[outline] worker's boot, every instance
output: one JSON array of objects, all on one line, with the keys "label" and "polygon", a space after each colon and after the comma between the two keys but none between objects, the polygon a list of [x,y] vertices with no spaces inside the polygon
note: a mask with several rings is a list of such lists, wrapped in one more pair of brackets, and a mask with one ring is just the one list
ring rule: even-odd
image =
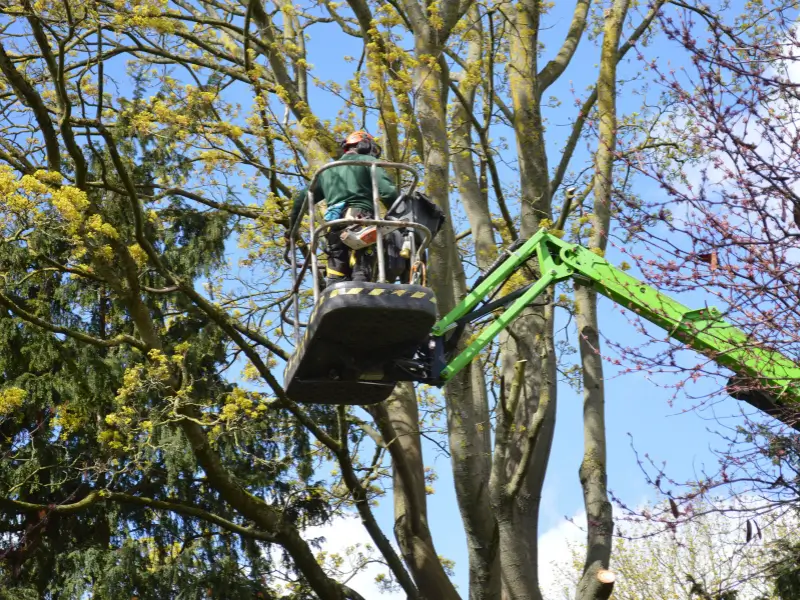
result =
[{"label": "worker's boot", "polygon": [[348,281],[348,277],[346,275],[336,272],[332,272],[330,266],[327,270],[325,283],[327,288],[337,283],[341,282]]},{"label": "worker's boot", "polygon": [[355,263],[352,267],[352,281],[357,282],[369,282],[374,281],[375,254],[374,245],[359,251],[355,251]]},{"label": "worker's boot", "polygon": [[328,256],[326,268],[326,287],[343,281],[347,281],[352,270],[349,264],[350,260],[351,250],[345,246],[339,238],[340,231],[329,232],[326,237],[326,241],[327,247],[326,252]]}]

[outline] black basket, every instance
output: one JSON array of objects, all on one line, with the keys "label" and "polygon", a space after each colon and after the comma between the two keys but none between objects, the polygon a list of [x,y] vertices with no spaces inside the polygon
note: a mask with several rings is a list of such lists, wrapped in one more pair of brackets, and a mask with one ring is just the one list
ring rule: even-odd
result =
[{"label": "black basket", "polygon": [[[388,220],[411,221],[427,227],[430,231],[433,239],[441,229],[445,221],[445,217],[443,211],[426,196],[420,192],[416,192],[411,196],[402,196],[397,200],[386,214],[385,218]],[[414,233],[416,242],[420,246],[424,237],[420,231],[415,229]]]}]

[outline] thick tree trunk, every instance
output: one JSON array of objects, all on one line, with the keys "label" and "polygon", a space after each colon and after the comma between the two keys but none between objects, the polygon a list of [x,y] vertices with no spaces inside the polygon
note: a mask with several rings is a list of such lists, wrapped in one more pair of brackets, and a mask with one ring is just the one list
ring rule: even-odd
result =
[{"label": "thick tree trunk", "polygon": [[[488,407],[484,377],[479,365],[473,364],[450,381],[446,389],[448,431],[456,492],[470,547],[471,594],[475,592],[477,598],[483,598],[486,591],[499,588],[499,584],[491,582],[491,573],[495,559],[494,526],[489,507],[486,485],[489,475],[489,436]],[[417,55],[421,62],[414,75],[419,90],[418,103],[419,123],[425,142],[426,173],[425,184],[427,192],[449,218],[449,151],[444,100],[447,90],[446,75],[440,62],[432,62],[438,49],[417,41]],[[432,248],[429,273],[431,286],[435,290],[441,313],[446,313],[454,306],[458,292],[463,292],[463,276],[462,266],[455,251],[456,243],[451,218]]]},{"label": "thick tree trunk", "polygon": [[[477,364],[470,368],[470,375],[448,385],[448,426],[451,433],[450,440],[451,458],[457,496],[466,534],[469,557],[469,600],[492,600],[500,598],[500,564],[497,543],[497,528],[490,504],[488,480],[491,466],[490,423],[488,399],[483,371]],[[472,145],[470,114],[477,84],[480,80],[475,72],[463,73],[459,89],[467,105],[458,100],[453,103],[452,130],[453,149],[452,157],[455,180],[461,202],[470,223],[472,240],[478,266],[485,270],[497,254],[487,197],[482,193],[475,172]],[[471,35],[467,56],[467,64],[479,71],[482,49],[480,30],[477,26]],[[476,9],[470,12],[476,23],[481,23]],[[463,290],[456,290],[458,298]]]},{"label": "thick tree trunk", "polygon": [[607,495],[607,474],[604,405],[604,388],[602,358],[600,354],[597,312],[597,295],[593,290],[577,285],[575,293],[584,392],[584,454],[579,473],[587,516],[587,551],[583,576],[580,580],[576,597],[580,600],[607,599],[610,595],[614,585],[601,583],[597,577],[599,571],[608,568],[611,554],[613,526],[612,508]]},{"label": "thick tree trunk", "polygon": [[397,386],[389,400],[370,409],[382,435],[388,446],[392,457],[395,519],[394,533],[405,561],[409,568],[422,597],[426,599],[459,600],[459,596],[444,570],[436,552],[428,525],[421,441],[419,434],[419,416],[413,387],[409,384],[402,384]]},{"label": "thick tree trunk", "polygon": [[[499,530],[499,540],[502,569],[503,597],[512,600],[535,599],[541,598],[538,583],[538,523],[542,489],[555,427],[556,400],[555,355],[553,347],[553,306],[528,308],[503,338],[503,371],[506,399],[512,395],[515,365],[520,361],[527,361],[527,373],[513,415],[513,422],[517,425],[509,436],[508,451],[498,458],[502,461],[501,476],[492,485],[493,496],[498,486],[508,486],[518,472],[522,477],[514,497],[507,500],[509,507],[496,506]],[[529,437],[533,424],[538,420],[536,435]]]},{"label": "thick tree trunk", "polygon": [[[460,97],[453,103],[452,126],[453,151],[452,158],[455,181],[462,205],[469,221],[476,260],[479,268],[484,269],[493,261],[497,254],[487,195],[481,189],[481,183],[475,173],[475,161],[473,153],[472,126],[471,114],[475,111],[473,104],[477,86],[480,82],[483,47],[481,35],[480,16],[476,8],[470,12],[470,17],[476,24],[475,29],[470,35],[466,59],[467,71],[462,74],[462,79],[459,85]],[[466,100],[466,106],[461,100]]]},{"label": "thick tree trunk", "polygon": [[521,237],[527,237],[534,233],[543,218],[550,218],[550,201],[549,178],[541,112],[537,54],[540,50],[538,46],[539,10],[540,6],[538,0],[523,0],[514,6],[514,22],[510,25],[519,33],[511,37],[508,73],[514,112],[514,125],[520,172],[521,222]]},{"label": "thick tree trunk", "polygon": [[[542,420],[537,436],[529,442],[532,446],[522,481],[508,514],[502,517],[509,522],[500,526],[500,539],[504,598],[539,600],[537,539],[541,494],[554,432],[556,401],[555,378],[548,375],[555,371],[555,354],[552,350],[553,344],[552,308],[530,306],[515,322],[501,339],[503,350],[503,371],[506,398],[510,393],[514,367],[521,359],[527,361],[527,375],[514,416],[514,422],[526,426],[532,422],[543,399],[547,401],[540,415]],[[512,27],[520,34],[511,37],[509,73],[520,174],[521,219],[520,232],[522,238],[532,235],[538,229],[541,219],[550,218],[550,200],[549,179],[540,108],[537,68],[539,3],[534,0],[524,0],[514,6]],[[506,481],[521,467],[526,433],[517,429],[512,436],[503,471]],[[539,274],[528,271],[523,273],[528,281]]]},{"label": "thick tree trunk", "polygon": [[456,494],[466,534],[469,554],[470,578],[469,596],[471,600],[499,598],[500,586],[496,525],[489,500],[490,446],[490,427],[488,413],[488,402],[483,374],[479,365],[473,365],[462,375],[453,379],[447,386],[447,418],[449,434],[449,444]]},{"label": "thick tree trunk", "polygon": [[[583,374],[584,400],[584,455],[580,470],[580,476],[587,516],[587,551],[583,575],[579,583],[576,597],[580,600],[606,600],[612,593],[614,583],[604,583],[598,579],[599,572],[609,567],[613,538],[613,510],[608,499],[604,385],[602,360],[598,330],[597,295],[593,290],[576,285],[577,322]],[[591,236],[589,246],[602,252],[607,247],[613,179],[613,166],[616,141],[616,68],[621,30],[629,5],[629,0],[616,0],[605,21],[598,86],[599,140],[595,159],[594,202]]]}]

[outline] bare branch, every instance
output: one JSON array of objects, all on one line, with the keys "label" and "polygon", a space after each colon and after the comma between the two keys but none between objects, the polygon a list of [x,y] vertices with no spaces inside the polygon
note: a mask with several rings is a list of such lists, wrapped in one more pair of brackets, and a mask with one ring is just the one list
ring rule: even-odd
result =
[{"label": "bare branch", "polygon": [[60,172],[61,168],[60,148],[57,135],[50,119],[49,112],[40,95],[21,73],[15,68],[2,43],[0,41],[0,70],[13,88],[21,101],[30,107],[35,117],[44,138],[48,159],[48,167],[50,171]]},{"label": "bare branch", "polygon": [[566,37],[556,57],[543,68],[538,75],[540,95],[557,80],[566,69],[575,53],[584,33],[591,0],[578,0],[573,14],[573,18]]}]

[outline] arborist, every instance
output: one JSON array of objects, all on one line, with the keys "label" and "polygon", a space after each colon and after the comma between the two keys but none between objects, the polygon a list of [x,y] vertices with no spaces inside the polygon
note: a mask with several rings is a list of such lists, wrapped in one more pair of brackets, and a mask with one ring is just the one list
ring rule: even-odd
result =
[{"label": "arborist", "polygon": [[[373,219],[373,202],[371,173],[367,163],[365,167],[350,165],[325,170],[318,178],[313,192],[315,202],[326,199],[327,207],[324,217],[326,221],[346,218]],[[325,238],[327,259],[326,285],[342,281],[368,281],[372,279],[375,257],[374,244],[355,250],[341,238],[346,225],[331,228]],[[368,163],[377,161],[381,154],[381,148],[369,133],[362,131],[354,131],[341,144],[343,154],[339,161],[361,161]],[[385,171],[377,167],[378,187],[381,200],[388,209],[398,196],[398,191]],[[295,196],[291,214],[289,232],[300,215],[300,211],[308,191],[307,187]]]}]

